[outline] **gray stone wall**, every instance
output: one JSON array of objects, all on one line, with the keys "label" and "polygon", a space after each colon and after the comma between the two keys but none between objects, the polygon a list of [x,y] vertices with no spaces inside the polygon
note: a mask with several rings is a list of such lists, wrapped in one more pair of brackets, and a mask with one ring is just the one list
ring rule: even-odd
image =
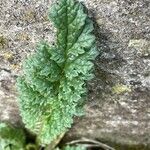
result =
[{"label": "gray stone wall", "polygon": [[[89,11],[89,14],[95,23],[95,32],[97,39],[98,50],[102,53],[95,62],[95,77],[92,81],[88,83],[89,93],[86,106],[85,107],[86,113],[84,117],[75,119],[75,123],[73,127],[66,136],[66,140],[82,137],[86,137],[96,139],[110,143],[120,145],[140,145],[138,146],[150,145],[150,63],[150,0],[82,0]],[[0,3],[0,119],[1,121],[5,120],[17,125],[20,120],[16,99],[15,78],[20,74],[21,66],[21,62],[26,56],[34,51],[37,42],[43,39],[49,41],[51,44],[55,39],[55,30],[47,18],[48,9],[53,1],[47,0],[19,0],[1,0]]]}]

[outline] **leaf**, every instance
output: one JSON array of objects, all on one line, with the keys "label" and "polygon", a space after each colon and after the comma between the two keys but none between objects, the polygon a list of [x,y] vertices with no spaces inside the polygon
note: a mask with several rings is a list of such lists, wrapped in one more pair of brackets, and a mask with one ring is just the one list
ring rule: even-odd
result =
[{"label": "leaf", "polygon": [[82,146],[67,146],[67,148],[66,146],[64,150],[86,150],[86,148]]},{"label": "leaf", "polygon": [[84,8],[82,4],[74,0],[58,0],[56,4],[54,4],[49,15],[54,24],[57,29],[57,40],[54,46],[50,46],[46,43],[40,43],[37,49],[36,53],[29,57],[25,62],[23,66],[23,75],[18,78],[17,84],[19,95],[18,99],[22,118],[28,129],[37,134],[40,142],[42,145],[48,144],[56,139],[60,135],[67,131],[71,126],[74,116],[80,116],[83,112],[83,106],[85,99],[86,91],[86,85],[85,81],[90,80],[93,76],[92,72],[93,70],[93,64],[92,62],[98,54],[95,44],[95,38],[93,34],[93,25],[91,21],[88,17],[84,12]]},{"label": "leaf", "polygon": [[[67,146],[61,149],[64,150],[86,150],[86,148],[85,147],[80,145],[78,146],[68,146],[70,145]],[[54,149],[57,150],[61,150],[58,148]]]},{"label": "leaf", "polygon": [[15,128],[9,125],[7,125],[4,123],[0,123],[0,150],[24,150],[25,142],[25,136],[23,130],[19,128]]}]

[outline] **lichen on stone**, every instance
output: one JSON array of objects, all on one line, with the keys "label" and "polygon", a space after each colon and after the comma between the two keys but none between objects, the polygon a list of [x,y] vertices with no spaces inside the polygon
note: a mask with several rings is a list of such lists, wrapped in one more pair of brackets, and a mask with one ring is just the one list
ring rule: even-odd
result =
[{"label": "lichen on stone", "polygon": [[115,94],[121,94],[127,92],[131,92],[131,88],[126,85],[120,84],[116,84],[116,85],[112,87],[112,92]]},{"label": "lichen on stone", "polygon": [[145,39],[131,39],[129,42],[128,46],[131,47],[132,47],[138,50],[140,54],[141,52],[141,55],[146,56],[150,55],[150,41],[149,41]]}]

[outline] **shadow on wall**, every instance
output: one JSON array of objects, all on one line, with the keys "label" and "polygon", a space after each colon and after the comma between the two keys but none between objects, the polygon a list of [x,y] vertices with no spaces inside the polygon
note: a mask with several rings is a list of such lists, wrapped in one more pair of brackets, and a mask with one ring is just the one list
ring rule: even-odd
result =
[{"label": "shadow on wall", "polygon": [[[123,83],[122,79],[121,78],[117,72],[118,69],[122,67],[125,63],[125,61],[122,57],[118,52],[118,51],[121,47],[120,48],[120,44],[118,41],[114,41],[113,34],[114,33],[112,33],[103,26],[105,25],[99,25],[94,17],[91,17],[94,19],[92,19],[94,23],[94,33],[96,37],[97,46],[100,53],[95,62],[95,77],[89,84],[89,92],[91,92],[96,89],[97,92],[95,93],[102,93],[102,92],[111,94],[109,93],[112,91],[112,87],[118,83]],[[92,81],[92,85],[91,83]]]}]

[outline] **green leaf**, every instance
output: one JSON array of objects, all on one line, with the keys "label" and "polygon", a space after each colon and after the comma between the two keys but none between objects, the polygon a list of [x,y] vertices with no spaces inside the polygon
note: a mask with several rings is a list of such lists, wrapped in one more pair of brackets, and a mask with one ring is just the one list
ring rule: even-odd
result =
[{"label": "green leaf", "polygon": [[64,146],[63,150],[86,150],[86,148],[85,147],[80,145],[76,146],[69,146],[69,145],[65,147]]},{"label": "green leaf", "polygon": [[86,91],[86,85],[85,81],[90,80],[93,76],[92,72],[93,70],[93,64],[92,62],[98,54],[95,44],[95,38],[93,34],[93,25],[91,21],[88,17],[84,12],[84,8],[82,4],[74,0],[58,0],[56,4],[53,5],[49,16],[52,21],[57,29],[57,40],[54,46],[50,46],[46,43],[40,43],[37,49],[36,53],[29,57],[25,62],[23,66],[23,75],[18,78],[17,85],[19,93],[19,97],[18,99],[22,118],[27,128],[38,135],[38,138],[41,144],[48,144],[57,138],[61,134],[65,132],[70,128],[73,121],[73,116],[80,116],[83,112],[83,106],[85,99]]},{"label": "green leaf", "polygon": [[23,130],[19,128],[15,128],[9,125],[7,125],[4,123],[0,123],[0,150],[24,150],[25,142],[25,136]]}]

